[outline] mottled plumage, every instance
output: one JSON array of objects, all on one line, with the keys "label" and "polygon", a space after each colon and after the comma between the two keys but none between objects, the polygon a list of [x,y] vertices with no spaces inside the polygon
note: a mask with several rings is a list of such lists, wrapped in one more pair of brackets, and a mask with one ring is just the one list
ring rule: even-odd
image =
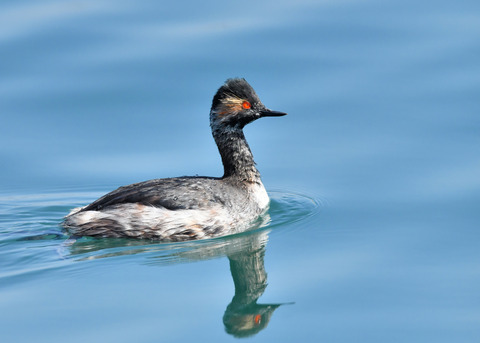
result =
[{"label": "mottled plumage", "polygon": [[224,174],[223,178],[203,177],[182,177],[150,180],[118,188],[86,206],[72,210],[63,222],[63,226],[74,235],[106,237],[131,237],[175,241],[200,239],[220,236],[245,230],[260,215],[267,209],[269,200],[254,161],[253,156],[243,134],[243,126],[263,116],[280,116],[286,113],[268,110],[261,102],[252,87],[243,79],[229,79],[217,92],[213,99],[210,115],[210,125],[224,165]]}]

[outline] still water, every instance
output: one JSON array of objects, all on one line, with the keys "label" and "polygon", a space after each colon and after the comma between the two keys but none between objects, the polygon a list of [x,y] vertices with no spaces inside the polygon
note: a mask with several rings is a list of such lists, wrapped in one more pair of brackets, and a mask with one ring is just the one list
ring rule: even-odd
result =
[{"label": "still water", "polygon": [[[480,232],[480,3],[476,1],[310,1],[178,2],[169,4],[150,1],[6,1],[0,4],[0,324],[1,342],[54,341],[150,342],[231,341],[244,336],[260,342],[386,342],[476,342],[480,337]],[[262,227],[242,234],[211,240],[172,244],[134,240],[81,238],[74,241],[58,225],[71,208],[86,204],[119,186],[153,178],[186,175],[222,175],[221,161],[210,133],[208,115],[212,96],[225,79],[238,76],[247,78],[268,108],[289,113],[288,117],[260,119],[244,130],[271,198],[271,207]]]}]

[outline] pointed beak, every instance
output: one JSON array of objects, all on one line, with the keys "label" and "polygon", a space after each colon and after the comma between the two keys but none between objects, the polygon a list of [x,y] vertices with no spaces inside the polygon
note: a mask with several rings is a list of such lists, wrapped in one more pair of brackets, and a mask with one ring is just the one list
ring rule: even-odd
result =
[{"label": "pointed beak", "polygon": [[283,116],[288,114],[286,113],[277,111],[273,111],[266,108],[259,112],[261,117],[276,116]]}]

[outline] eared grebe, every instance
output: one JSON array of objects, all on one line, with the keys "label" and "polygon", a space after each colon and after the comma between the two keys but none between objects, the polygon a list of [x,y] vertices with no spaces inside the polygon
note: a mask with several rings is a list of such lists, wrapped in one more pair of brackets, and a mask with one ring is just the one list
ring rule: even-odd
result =
[{"label": "eared grebe", "polygon": [[207,177],[182,177],[150,180],[118,188],[83,208],[73,209],[65,218],[63,225],[71,234],[78,236],[115,237],[129,237],[170,241],[180,241],[216,237],[245,230],[268,208],[269,198],[262,182],[251,152],[243,133],[243,126],[259,118],[270,116],[282,116],[286,113],[269,110],[262,103],[253,89],[244,79],[235,78],[227,80],[214,96],[210,113],[210,124],[212,133],[219,150],[224,168],[223,178]]}]

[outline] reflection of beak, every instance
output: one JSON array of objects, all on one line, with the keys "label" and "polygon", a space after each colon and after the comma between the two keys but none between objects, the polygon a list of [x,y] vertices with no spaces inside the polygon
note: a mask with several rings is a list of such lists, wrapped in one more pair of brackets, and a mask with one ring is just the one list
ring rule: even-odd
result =
[{"label": "reflection of beak", "polygon": [[259,112],[261,117],[276,116],[283,116],[288,114],[286,113],[277,111],[273,111],[266,108]]},{"label": "reflection of beak", "polygon": [[269,304],[257,304],[257,306],[259,306],[263,309],[269,310],[272,309],[274,310],[279,307],[285,305],[292,305],[296,303],[294,302],[289,302],[285,303]]}]

